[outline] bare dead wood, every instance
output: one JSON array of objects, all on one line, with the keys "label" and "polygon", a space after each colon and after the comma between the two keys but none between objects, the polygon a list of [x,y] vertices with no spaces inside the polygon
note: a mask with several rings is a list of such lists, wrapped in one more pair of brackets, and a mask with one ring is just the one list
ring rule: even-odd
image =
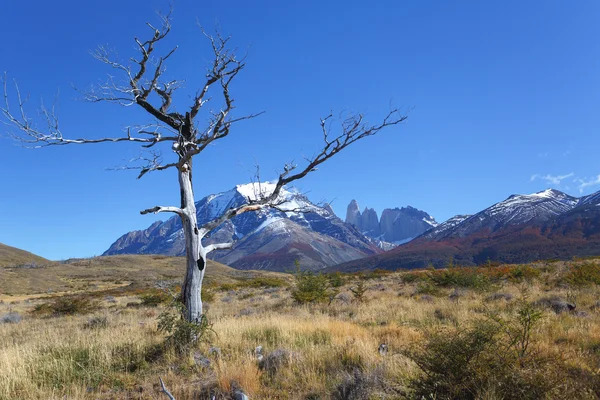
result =
[{"label": "bare dead wood", "polygon": [[[215,244],[204,247],[201,242],[202,238],[228,220],[244,213],[257,211],[268,207],[285,212],[303,211],[287,209],[281,192],[284,187],[317,170],[320,165],[357,141],[376,134],[383,129],[400,123],[407,118],[396,109],[392,109],[380,123],[372,125],[365,123],[363,114],[350,114],[339,119],[338,134],[333,134],[335,120],[331,114],[319,120],[324,142],[315,156],[305,159],[306,163],[302,168],[293,162],[285,164],[282,171],[268,191],[264,191],[258,178],[259,192],[244,203],[231,209],[200,227],[198,225],[192,181],[192,159],[218,140],[228,137],[234,124],[254,118],[263,113],[234,116],[235,102],[230,85],[245,67],[245,57],[239,58],[229,47],[230,38],[202,32],[209,41],[212,49],[212,61],[207,69],[203,85],[196,93],[190,105],[188,99],[182,113],[175,109],[175,95],[183,81],[164,77],[167,65],[177,53],[178,47],[161,49],[171,30],[171,12],[160,16],[160,26],[147,24],[150,31],[147,39],[134,38],[137,56],[124,63],[109,47],[99,47],[92,55],[118,75],[109,75],[105,82],[82,93],[86,101],[112,103],[127,107],[140,107],[152,118],[152,123],[128,127],[123,135],[113,137],[72,139],[64,137],[60,127],[56,106],[47,108],[42,104],[39,114],[42,128],[38,128],[36,121],[25,112],[28,98],[22,96],[19,87],[15,82],[16,105],[11,108],[6,75],[3,80],[4,104],[0,109],[3,120],[11,129],[8,134],[26,146],[37,147],[77,144],[92,144],[109,142],[136,143],[149,150],[150,156],[141,156],[132,161],[140,164],[120,168],[140,170],[138,179],[151,172],[176,168],[180,189],[181,207],[158,206],[143,210],[141,214],[168,212],[177,214],[181,217],[186,243],[186,271],[182,291],[187,321],[200,321],[202,317],[201,287],[204,276],[207,252],[232,247],[230,243]],[[164,162],[158,149],[165,143],[169,144],[175,159]],[[211,110],[202,109],[210,101],[213,106]],[[198,120],[205,122],[200,127]],[[201,113],[207,118],[200,118]]]},{"label": "bare dead wood", "polygon": [[248,199],[248,203],[231,209],[222,215],[205,224],[201,228],[201,232],[209,232],[228,220],[249,211],[255,211],[266,207],[277,208],[286,202],[279,197],[283,187],[306,176],[311,172],[316,171],[317,167],[350,145],[357,141],[376,134],[384,128],[398,124],[406,120],[407,116],[400,113],[399,109],[391,109],[380,124],[370,125],[364,122],[363,114],[350,115],[341,121],[341,133],[331,139],[329,130],[325,128],[325,124],[332,116],[332,114],[321,120],[321,125],[324,135],[324,145],[317,155],[307,159],[307,165],[299,172],[292,174],[297,168],[297,164],[293,163],[285,164],[283,169],[278,178],[274,190],[269,193],[261,193],[254,199]]},{"label": "bare dead wood", "polygon": [[175,213],[181,216],[184,215],[184,211],[180,208],[171,206],[155,206],[155,207],[147,209],[140,211],[140,214],[143,215],[153,213],[155,214],[163,212],[170,212]]},{"label": "bare dead wood", "polygon": [[233,243],[221,243],[217,244],[213,244],[206,246],[205,245],[205,250],[206,254],[207,254],[215,250],[219,250],[230,249],[233,247]]},{"label": "bare dead wood", "polygon": [[161,385],[161,389],[164,394],[171,400],[176,400],[176,399],[166,387],[161,377],[159,377],[159,380]]}]

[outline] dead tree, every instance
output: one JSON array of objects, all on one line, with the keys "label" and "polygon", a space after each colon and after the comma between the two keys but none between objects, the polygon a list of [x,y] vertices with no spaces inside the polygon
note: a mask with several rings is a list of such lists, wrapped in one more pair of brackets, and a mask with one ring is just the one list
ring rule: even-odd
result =
[{"label": "dead tree", "polygon": [[[212,36],[202,31],[212,46],[212,62],[207,69],[204,83],[183,113],[175,111],[173,104],[175,90],[181,87],[182,81],[164,79],[165,64],[177,50],[177,46],[158,55],[157,48],[172,29],[170,15],[160,16],[161,24],[158,28],[148,23],[151,32],[147,40],[134,38],[139,55],[126,64],[118,60],[115,54],[104,47],[99,47],[93,54],[95,58],[120,74],[122,81],[110,75],[106,82],[83,93],[86,101],[115,103],[119,105],[141,107],[153,119],[153,123],[128,127],[124,136],[95,139],[70,139],[63,136],[54,108],[40,107],[44,128],[39,128],[25,110],[26,101],[15,82],[15,98],[10,99],[5,75],[4,80],[4,106],[0,108],[6,123],[11,127],[7,133],[27,146],[35,147],[112,142],[135,142],[151,152],[151,156],[142,158],[143,165],[129,168],[139,168],[138,179],[150,172],[167,170],[173,168],[177,170],[181,201],[180,206],[157,206],[141,211],[141,214],[167,212],[177,214],[181,218],[185,237],[187,265],[181,296],[186,311],[185,318],[189,321],[199,321],[202,316],[201,288],[208,254],[214,250],[231,248],[231,243],[203,245],[201,240],[224,222],[241,214],[280,205],[282,201],[280,194],[282,188],[316,170],[318,166],[358,140],[375,135],[384,128],[401,123],[407,118],[396,109],[391,109],[380,123],[369,125],[361,114],[353,114],[340,118],[336,133],[331,132],[333,119],[332,114],[320,120],[323,143],[321,150],[314,156],[306,159],[306,165],[300,167],[293,163],[286,164],[268,191],[260,190],[242,206],[230,209],[220,216],[202,226],[198,226],[192,180],[193,158],[201,153],[212,143],[228,136],[234,123],[255,118],[258,114],[233,117],[234,101],[230,89],[232,82],[245,67],[245,59],[237,57],[228,46],[229,39],[218,34]],[[174,156],[172,162],[164,163],[159,153],[152,151],[165,143],[170,144]],[[201,110],[207,111],[209,116],[207,124],[200,127],[197,118]],[[209,101],[213,104],[220,100],[218,111],[205,110]]]}]

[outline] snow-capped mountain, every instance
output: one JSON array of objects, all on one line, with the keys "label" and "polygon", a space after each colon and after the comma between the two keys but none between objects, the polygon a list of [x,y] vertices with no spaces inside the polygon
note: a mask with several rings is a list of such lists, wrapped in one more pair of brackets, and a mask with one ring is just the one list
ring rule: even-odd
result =
[{"label": "snow-capped mountain", "polygon": [[460,220],[461,216],[454,217],[450,220],[444,223],[444,230],[434,229],[435,234],[426,231],[425,236],[430,239],[438,240],[448,237],[464,237],[474,233],[486,230],[494,232],[509,226],[513,226],[531,223],[536,224],[545,222],[574,208],[580,200],[554,189],[549,189],[544,191],[527,195],[511,195],[507,199],[492,206],[476,214]]},{"label": "snow-capped mountain", "polygon": [[425,232],[422,236],[428,238],[441,237],[466,220],[472,216],[470,215],[457,215],[452,217],[446,221],[436,226]]},{"label": "snow-capped mountain", "polygon": [[384,249],[408,242],[428,230],[438,225],[434,218],[425,212],[410,206],[399,208],[389,209],[384,209],[379,220],[376,210],[366,207],[361,214],[358,204],[356,200],[352,200],[347,209],[346,222],[354,226],[365,235],[380,243],[382,248]]},{"label": "snow-capped mountain", "polygon": [[[279,210],[268,208],[255,212],[244,213],[224,223],[206,238],[206,243],[217,242],[235,242],[232,249],[211,254],[212,258],[237,268],[254,269],[266,269],[282,271],[292,268],[297,259],[303,268],[317,269],[381,252],[371,241],[355,229],[341,221],[328,206],[320,207],[309,201],[307,197],[292,189],[282,189],[280,199],[286,201],[279,206]],[[110,246],[104,255],[133,253],[140,254],[154,254],[181,255],[185,254],[185,245],[180,217],[174,216],[168,220],[156,222],[145,230],[127,233]],[[239,185],[226,192],[210,195],[196,203],[198,222],[201,225],[223,214],[226,210],[243,204],[249,199],[255,199],[258,195],[272,192],[274,185],[268,183]]]},{"label": "snow-capped mountain", "polygon": [[522,263],[552,258],[569,259],[575,256],[600,256],[600,192],[579,198],[573,197],[554,189],[549,189],[544,191],[527,195],[514,195],[471,216],[456,216],[426,232],[408,243],[404,244],[382,254],[371,256],[358,262],[353,261],[333,267],[334,269],[350,271],[367,268],[419,268],[431,265],[438,267],[445,266],[451,258],[457,264],[467,265],[482,264],[489,260],[510,263]]}]

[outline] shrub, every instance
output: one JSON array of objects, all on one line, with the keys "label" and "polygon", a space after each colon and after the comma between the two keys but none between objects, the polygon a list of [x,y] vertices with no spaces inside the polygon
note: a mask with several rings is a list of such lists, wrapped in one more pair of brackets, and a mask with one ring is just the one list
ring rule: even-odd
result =
[{"label": "shrub", "polygon": [[407,273],[403,273],[400,277],[401,282],[404,283],[413,283],[417,281],[421,281],[427,277],[422,273],[418,272],[405,272]]},{"label": "shrub", "polygon": [[434,270],[427,273],[428,278],[437,286],[442,287],[457,287],[484,290],[490,287],[491,283],[489,277],[480,273],[474,268],[465,267],[459,268],[453,268],[455,267],[441,270]]},{"label": "shrub", "polygon": [[381,368],[377,368],[370,372],[365,371],[357,368],[350,373],[346,372],[343,377],[342,382],[338,384],[331,396],[332,400],[363,400],[379,398],[388,398],[382,396],[383,392],[387,391],[384,376],[384,372]]},{"label": "shrub", "polygon": [[520,399],[565,398],[565,393],[560,394],[557,390],[570,390],[579,384],[565,373],[568,369],[560,360],[542,356],[538,351],[533,351],[533,330],[542,315],[532,304],[522,300],[508,316],[502,318],[492,315],[486,320],[475,321],[469,328],[441,329],[426,333],[425,342],[420,349],[403,350],[404,354],[415,362],[422,371],[422,375],[413,377],[411,384],[418,398],[455,399],[472,399],[487,398]]},{"label": "shrub", "polygon": [[575,264],[570,265],[564,279],[569,283],[576,286],[587,286],[592,284],[599,285],[600,283],[600,267],[593,263],[585,262],[587,263]]},{"label": "shrub", "polygon": [[367,288],[364,281],[362,279],[358,279],[355,286],[350,288],[355,300],[360,303],[364,302],[366,300],[365,295]]},{"label": "shrub", "polygon": [[292,297],[298,304],[331,302],[340,291],[336,288],[332,287],[329,278],[325,275],[321,273],[317,274],[311,271],[302,271],[297,263],[297,269],[294,275],[296,286],[292,293]]},{"label": "shrub", "polygon": [[165,341],[166,345],[174,349],[179,353],[184,353],[200,342],[207,339],[209,334],[213,332],[212,325],[204,314],[198,322],[190,322],[186,320],[184,316],[185,312],[185,307],[180,301],[172,301],[170,304],[171,308],[166,310],[158,316],[158,330],[167,334]]},{"label": "shrub", "polygon": [[424,281],[418,283],[415,289],[415,295],[423,295],[436,296],[440,295],[440,289],[428,281]]},{"label": "shrub", "polygon": [[541,271],[529,265],[519,265],[509,269],[508,274],[508,278],[513,281],[517,282],[521,282],[524,280],[529,282],[536,278],[537,278],[541,275]]},{"label": "shrub", "polygon": [[150,363],[155,361],[163,354],[163,348],[159,345],[153,345],[141,346],[137,343],[132,342],[117,346],[112,351],[112,368],[117,371],[130,373],[148,369]]},{"label": "shrub", "polygon": [[426,342],[420,350],[404,350],[403,354],[415,362],[420,369],[424,372],[424,376],[418,378],[412,381],[412,385],[418,397],[448,399],[473,399],[478,387],[482,387],[478,371],[479,365],[495,344],[497,329],[489,324],[478,324],[468,329],[461,329],[453,330],[443,329],[426,334]]},{"label": "shrub", "polygon": [[62,297],[57,299],[52,303],[45,303],[37,305],[32,312],[35,315],[44,316],[51,315],[56,316],[86,314],[96,311],[100,308],[99,301],[81,297]]},{"label": "shrub", "polygon": [[172,300],[172,296],[165,291],[155,289],[151,290],[146,293],[139,296],[141,300],[141,305],[149,307],[156,307],[161,304],[166,303]]},{"label": "shrub", "polygon": [[84,329],[95,329],[104,328],[108,327],[108,320],[106,316],[96,316],[91,318],[85,323],[84,324]]},{"label": "shrub", "polygon": [[342,287],[344,284],[344,280],[342,275],[340,272],[336,272],[329,275],[329,282],[332,287],[337,288]]},{"label": "shrub", "polygon": [[218,289],[220,291],[228,291],[241,289],[246,288],[274,288],[287,287],[289,283],[280,278],[272,277],[256,277],[251,279],[238,281],[239,282],[219,284]]},{"label": "shrub", "polygon": [[524,362],[525,358],[531,356],[531,346],[533,329],[538,323],[544,314],[533,304],[529,302],[525,299],[521,299],[512,309],[508,318],[503,318],[497,314],[489,314],[490,319],[495,322],[498,326],[505,334],[508,341],[507,345],[508,349],[514,351],[520,363]]}]

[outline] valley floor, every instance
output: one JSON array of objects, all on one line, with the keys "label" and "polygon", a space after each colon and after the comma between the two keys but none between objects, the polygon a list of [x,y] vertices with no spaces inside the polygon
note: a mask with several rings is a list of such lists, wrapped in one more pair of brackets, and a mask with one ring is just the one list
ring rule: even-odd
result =
[{"label": "valley floor", "polygon": [[231,399],[239,387],[252,399],[497,399],[548,398],[597,399],[600,395],[600,266],[597,260],[534,264],[530,266],[491,266],[487,268],[439,270],[330,276],[326,288],[335,299],[301,305],[293,277],[238,277],[226,283],[211,281],[206,295],[210,327],[195,346],[177,348],[178,339],[165,343],[167,333],[158,329],[158,317],[170,311],[162,292],[149,288],[98,291],[89,295],[0,301],[0,399],[167,399],[160,389],[159,376],[177,399]]}]

